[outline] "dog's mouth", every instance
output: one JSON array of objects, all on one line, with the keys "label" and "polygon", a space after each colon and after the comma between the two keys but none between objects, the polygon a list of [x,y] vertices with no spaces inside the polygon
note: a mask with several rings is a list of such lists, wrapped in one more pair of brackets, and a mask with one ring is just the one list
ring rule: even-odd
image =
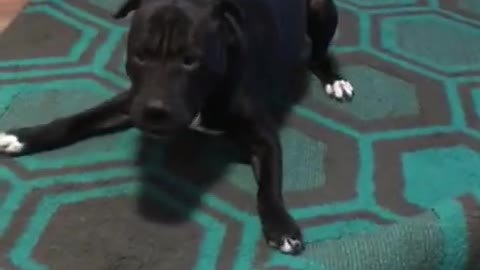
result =
[{"label": "dog's mouth", "polygon": [[159,140],[163,141],[168,139],[172,136],[166,132],[163,132],[158,130],[146,129],[142,128],[142,134],[147,137],[152,139]]},{"label": "dog's mouth", "polygon": [[216,136],[221,135],[224,131],[210,129],[203,126],[202,119],[202,115],[199,111],[193,118],[189,125],[172,128],[170,127],[160,127],[150,126],[139,123],[137,127],[141,130],[142,134],[152,139],[164,141],[168,140],[177,134],[177,132],[190,129],[198,132],[210,135],[214,135]]},{"label": "dog's mouth", "polygon": [[151,127],[144,125],[140,125],[138,126],[144,135],[153,139],[164,140],[171,138],[177,131],[188,129],[192,130],[211,135],[220,135],[224,132],[218,130],[214,130],[206,128],[202,125],[202,115],[199,111],[193,118],[189,125],[181,128],[174,128],[176,129],[157,127]]},{"label": "dog's mouth", "polygon": [[153,139],[165,140],[170,138],[180,131],[189,129],[194,130],[205,133],[210,131],[202,126],[202,117],[201,113],[197,113],[189,124],[185,126],[181,126],[173,128],[169,127],[158,127],[141,124],[139,123],[138,127],[142,132],[146,136]]}]

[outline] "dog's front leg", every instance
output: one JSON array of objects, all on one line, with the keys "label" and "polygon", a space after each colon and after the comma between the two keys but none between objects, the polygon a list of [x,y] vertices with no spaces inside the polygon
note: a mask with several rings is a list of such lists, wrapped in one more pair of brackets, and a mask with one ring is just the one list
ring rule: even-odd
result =
[{"label": "dog's front leg", "polygon": [[[264,125],[256,125],[258,127],[241,131],[242,137],[242,143],[247,143],[250,151],[251,159],[251,164],[258,184],[257,201],[257,207],[264,235],[269,245],[285,253],[297,255],[302,252],[304,247],[301,231],[296,223],[287,211],[284,202],[282,192],[282,151],[277,132],[274,129],[270,130]],[[236,136],[240,135],[237,132]]]},{"label": "dog's front leg", "polygon": [[54,120],[45,124],[34,126],[15,129],[5,132],[0,132],[0,153],[12,155],[23,155],[29,153],[51,150],[74,143],[92,136],[113,132],[130,127],[131,123],[128,109],[130,102],[129,92],[124,92],[107,101],[102,103],[97,106],[83,112]]}]

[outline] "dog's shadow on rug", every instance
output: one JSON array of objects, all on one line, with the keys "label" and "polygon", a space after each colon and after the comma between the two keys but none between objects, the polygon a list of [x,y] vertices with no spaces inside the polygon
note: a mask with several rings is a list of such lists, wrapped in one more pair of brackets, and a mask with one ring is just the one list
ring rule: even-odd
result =
[{"label": "dog's shadow on rug", "polygon": [[199,207],[203,195],[211,191],[213,187],[222,177],[231,164],[247,161],[246,157],[231,142],[220,136],[210,136],[193,131],[185,131],[167,142],[160,142],[144,136],[140,137],[137,165],[140,171],[141,190],[138,199],[138,210],[147,220],[164,223],[180,223],[189,221],[192,213]]}]

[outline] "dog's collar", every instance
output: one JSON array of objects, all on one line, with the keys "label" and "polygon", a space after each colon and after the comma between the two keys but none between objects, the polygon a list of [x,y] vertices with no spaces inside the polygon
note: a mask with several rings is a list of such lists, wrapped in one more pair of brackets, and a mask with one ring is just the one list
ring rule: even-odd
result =
[{"label": "dog's collar", "polygon": [[202,118],[201,113],[198,113],[195,117],[191,124],[190,124],[189,128],[193,130],[199,131],[199,132],[211,135],[213,135],[217,136],[223,134],[223,131],[210,129],[206,128],[202,126]]}]

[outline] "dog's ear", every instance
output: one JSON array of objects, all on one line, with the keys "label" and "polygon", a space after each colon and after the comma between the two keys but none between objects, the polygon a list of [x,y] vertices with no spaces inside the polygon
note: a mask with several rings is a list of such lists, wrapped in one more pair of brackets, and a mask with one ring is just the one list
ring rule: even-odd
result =
[{"label": "dog's ear", "polygon": [[216,0],[213,10],[213,16],[219,18],[227,14],[235,18],[239,22],[243,21],[243,14],[241,9],[237,3],[233,0]]},{"label": "dog's ear", "polygon": [[[234,0],[216,0],[212,15],[214,20],[218,23],[219,30],[222,37],[227,42],[226,55],[227,58],[222,60],[232,63],[228,67],[224,67],[227,72],[228,81],[236,81],[237,78],[241,76],[244,58],[246,51],[246,41],[243,30],[244,16],[242,10]],[[226,62],[221,63],[226,64]]]},{"label": "dog's ear", "polygon": [[225,28],[228,38],[229,43],[238,43],[234,45],[241,46],[244,42],[243,32],[242,29],[242,25],[244,21],[244,16],[242,10],[234,0],[217,0],[213,9],[213,17],[220,22],[220,24]]},{"label": "dog's ear", "polygon": [[142,0],[126,0],[126,2],[119,8],[117,12],[113,14],[113,18],[116,19],[120,19],[126,17],[130,12],[135,10],[139,8]]}]

